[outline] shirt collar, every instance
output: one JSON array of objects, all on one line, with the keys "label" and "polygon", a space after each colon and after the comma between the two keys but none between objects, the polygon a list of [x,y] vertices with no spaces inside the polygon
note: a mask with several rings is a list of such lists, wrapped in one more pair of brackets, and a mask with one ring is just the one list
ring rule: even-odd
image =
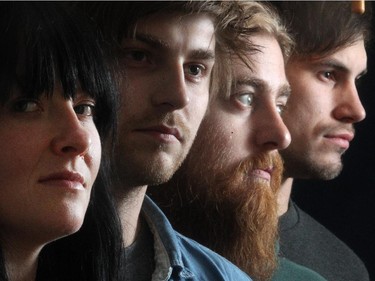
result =
[{"label": "shirt collar", "polygon": [[179,239],[177,236],[175,231],[166,217],[153,201],[146,195],[142,207],[142,213],[154,237],[155,261],[155,271],[153,274],[152,280],[168,280],[173,273],[174,276],[178,275],[186,278],[193,277],[193,273],[189,269],[185,267],[182,260],[181,249],[179,245]]}]

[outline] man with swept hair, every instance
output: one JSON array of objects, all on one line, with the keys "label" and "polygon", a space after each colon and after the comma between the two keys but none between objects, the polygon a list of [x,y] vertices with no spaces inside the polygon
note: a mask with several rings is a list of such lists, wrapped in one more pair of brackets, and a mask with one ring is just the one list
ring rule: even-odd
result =
[{"label": "man with swept hair", "polygon": [[290,142],[290,135],[280,116],[289,98],[290,90],[285,74],[284,63],[291,51],[292,41],[279,21],[277,14],[264,4],[253,2],[240,2],[241,6],[247,16],[244,24],[255,32],[244,37],[240,40],[250,41],[257,46],[257,50],[250,50],[239,55],[235,53],[221,57],[215,67],[218,83],[213,85],[211,102],[207,113],[201,125],[194,143],[184,163],[168,183],[150,189],[150,195],[156,200],[179,231],[216,251],[232,261],[256,280],[269,280],[272,276],[276,280],[324,280],[318,274],[284,259],[278,260],[276,246],[278,220],[276,194],[281,182],[282,170],[282,162],[277,150],[286,148]]},{"label": "man with swept hair", "polygon": [[[132,280],[251,280],[248,276],[231,263],[200,244],[175,232],[166,218],[157,206],[145,195],[148,185],[162,183],[168,180],[181,164],[191,146],[208,104],[212,70],[218,50],[225,51],[235,47],[231,42],[237,35],[237,30],[242,32],[241,25],[242,12],[235,2],[177,1],[153,2],[130,2],[107,2],[81,3],[83,10],[89,13],[99,27],[126,75],[121,87],[121,99],[119,137],[115,150],[116,154],[113,191],[124,229],[125,251],[125,278]],[[236,47],[254,49],[251,43]]]},{"label": "man with swept hair", "polygon": [[317,179],[328,180],[337,177],[342,169],[342,155],[349,148],[349,144],[354,136],[353,124],[365,119],[365,112],[358,95],[356,84],[358,80],[366,71],[367,60],[365,46],[368,41],[371,13],[369,4],[364,14],[352,13],[351,2],[323,1],[304,2],[284,1],[271,3],[278,7],[296,41],[296,46],[286,67],[287,76],[293,93],[288,103],[288,109],[283,116],[292,136],[291,146],[280,152],[285,162],[285,170],[282,186],[279,193],[280,212],[280,253],[289,259],[314,270],[329,280],[342,281],[369,280],[367,271],[363,264],[353,251],[324,227],[303,211],[290,199],[291,190],[294,179]]}]

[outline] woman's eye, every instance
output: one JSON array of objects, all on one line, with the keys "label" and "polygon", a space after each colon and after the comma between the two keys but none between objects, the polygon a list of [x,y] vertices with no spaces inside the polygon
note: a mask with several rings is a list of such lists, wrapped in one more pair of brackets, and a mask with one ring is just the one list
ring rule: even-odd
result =
[{"label": "woman's eye", "polygon": [[33,112],[40,111],[41,109],[39,105],[38,101],[30,99],[22,99],[22,100],[15,101],[13,105],[13,110],[17,112]]},{"label": "woman's eye", "polygon": [[127,52],[126,58],[131,59],[135,61],[140,61],[138,62],[146,61],[147,59],[147,55],[142,51],[135,50]]},{"label": "woman's eye", "polygon": [[77,115],[90,116],[94,116],[94,112],[95,106],[92,104],[81,104],[74,107],[74,111],[75,111]]},{"label": "woman's eye", "polygon": [[253,100],[253,94],[249,93],[243,93],[245,94],[241,94],[237,95],[236,99],[242,104],[245,106],[249,107],[252,106]]},{"label": "woman's eye", "polygon": [[150,54],[145,51],[141,50],[134,50],[130,49],[128,50],[124,50],[123,55],[124,62],[129,66],[133,66],[137,67],[142,66],[146,64],[151,62],[150,59]]}]

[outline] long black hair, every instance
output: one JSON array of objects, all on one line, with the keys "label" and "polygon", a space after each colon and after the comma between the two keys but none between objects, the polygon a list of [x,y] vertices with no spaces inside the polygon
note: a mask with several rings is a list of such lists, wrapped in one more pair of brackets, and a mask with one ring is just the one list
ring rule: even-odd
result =
[{"label": "long black hair", "polygon": [[[0,105],[5,103],[11,96],[12,90],[16,85],[27,97],[52,96],[56,86],[62,86],[64,98],[74,98],[78,90],[84,91],[96,100],[94,120],[102,141],[103,155],[98,177],[93,188],[87,213],[82,227],[77,233],[50,243],[43,248],[39,258],[37,276],[37,280],[116,280],[119,271],[122,242],[122,234],[120,224],[112,198],[108,190],[109,182],[109,160],[112,152],[105,148],[112,147],[117,119],[117,88],[113,74],[113,64],[106,55],[104,44],[99,35],[93,31],[90,23],[80,15],[75,15],[64,3],[52,2],[0,2]],[[7,280],[4,258],[0,249],[0,280]]]}]

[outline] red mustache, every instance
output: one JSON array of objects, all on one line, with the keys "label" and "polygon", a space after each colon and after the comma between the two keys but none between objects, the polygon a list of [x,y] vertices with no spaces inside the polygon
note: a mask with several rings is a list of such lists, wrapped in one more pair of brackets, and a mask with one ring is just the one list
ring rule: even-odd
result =
[{"label": "red mustache", "polygon": [[256,170],[264,170],[270,172],[271,176],[271,185],[274,190],[272,191],[276,192],[280,186],[282,176],[283,172],[283,161],[279,153],[263,153],[256,156],[249,157],[241,162],[237,167],[235,173],[240,173],[244,175],[248,175],[251,171]]}]

